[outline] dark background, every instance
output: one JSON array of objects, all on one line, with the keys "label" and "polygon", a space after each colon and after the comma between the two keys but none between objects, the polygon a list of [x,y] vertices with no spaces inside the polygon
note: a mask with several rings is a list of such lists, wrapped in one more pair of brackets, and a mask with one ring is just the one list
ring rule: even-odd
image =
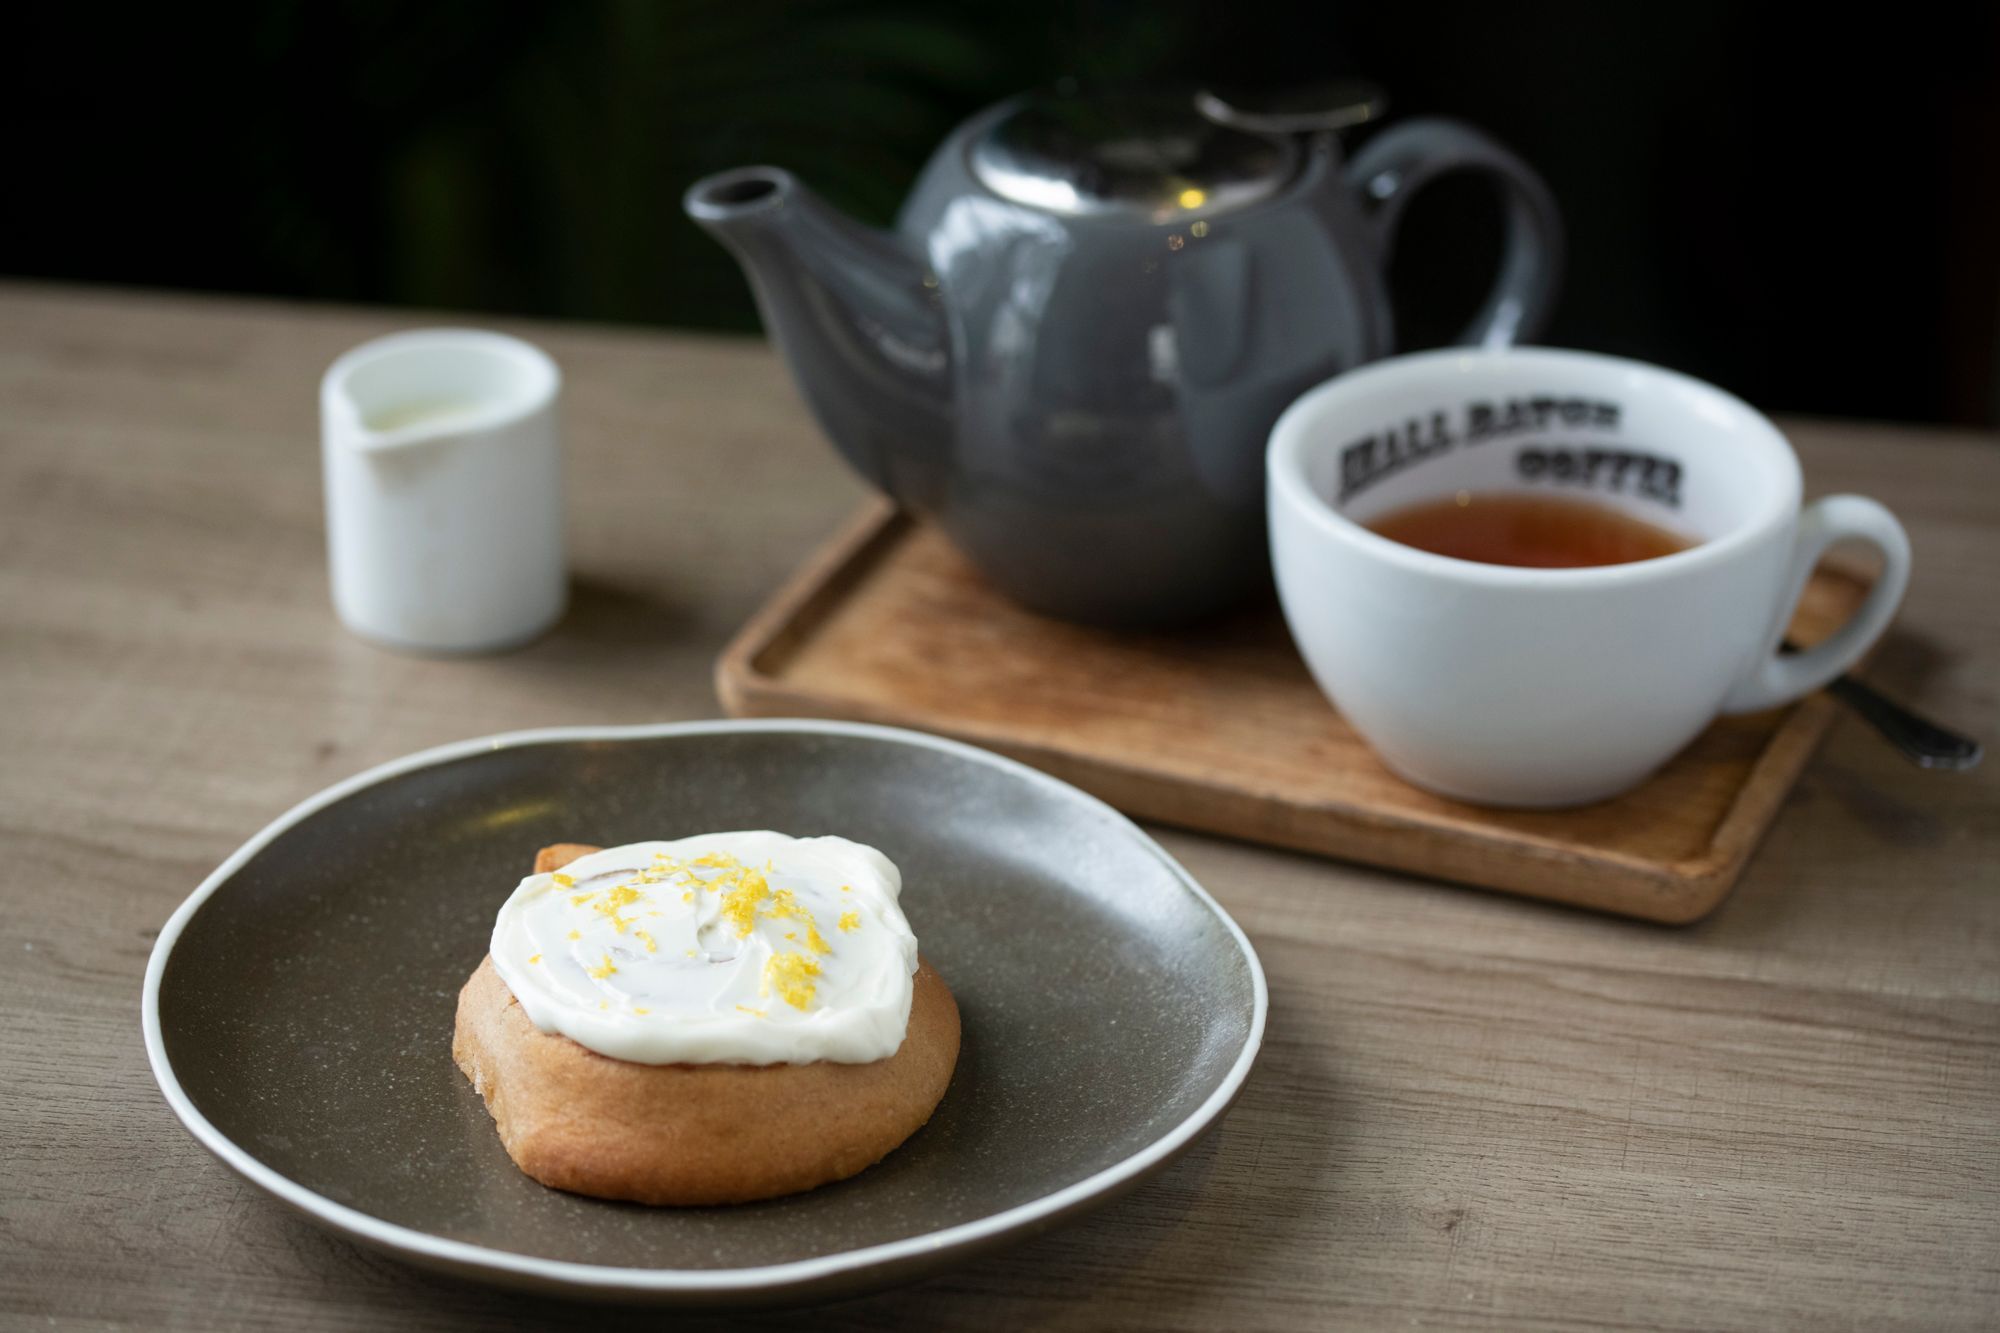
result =
[{"label": "dark background", "polygon": [[[683,187],[708,170],[763,160],[793,167],[839,205],[886,223],[929,150],[963,116],[1008,93],[1067,75],[1104,80],[1178,79],[1264,87],[1360,72],[1388,86],[1394,116],[1445,112],[1486,126],[1545,173],[1571,225],[1569,280],[1549,342],[1638,355],[1712,379],[1769,409],[1994,425],[2000,413],[2000,5],[1781,6],[1767,3],[1376,3],[1293,6],[1242,0],[1140,4],[975,3],[921,7],[820,0],[555,3],[275,0],[119,9],[43,6],[10,46],[11,181],[0,227],[0,274],[721,329],[753,330],[756,318],[737,268],[679,213]],[[1495,253],[1496,208],[1478,184],[1444,181],[1415,206],[1393,276],[1407,346],[1439,341],[1473,308]]]}]

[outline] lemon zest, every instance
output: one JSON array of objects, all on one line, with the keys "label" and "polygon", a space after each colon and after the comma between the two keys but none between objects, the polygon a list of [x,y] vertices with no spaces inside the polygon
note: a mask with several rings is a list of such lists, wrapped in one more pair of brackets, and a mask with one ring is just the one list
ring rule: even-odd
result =
[{"label": "lemon zest", "polygon": [[776,993],[783,1001],[802,1011],[809,1007],[816,995],[816,985],[813,979],[822,973],[818,961],[804,954],[773,954],[765,964],[760,994]]},{"label": "lemon zest", "polygon": [[606,893],[603,901],[596,904],[592,909],[607,919],[620,934],[625,933],[631,919],[619,915],[620,909],[641,901],[644,896],[638,889],[629,884],[617,886]]},{"label": "lemon zest", "polygon": [[724,895],[720,909],[722,917],[733,927],[738,937],[748,937],[754,925],[759,904],[771,895],[768,882],[762,874],[753,870],[740,872],[735,886]]}]

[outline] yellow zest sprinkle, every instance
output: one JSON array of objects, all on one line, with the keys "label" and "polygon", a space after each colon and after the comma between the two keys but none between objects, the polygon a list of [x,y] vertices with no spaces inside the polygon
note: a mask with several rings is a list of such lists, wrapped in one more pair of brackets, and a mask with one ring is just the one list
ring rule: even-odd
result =
[{"label": "yellow zest sprinkle", "polygon": [[741,872],[737,884],[724,895],[721,906],[721,914],[734,928],[738,937],[748,937],[755,922],[758,904],[771,895],[768,883],[762,874],[753,870]]},{"label": "yellow zest sprinkle", "polygon": [[[682,903],[689,903],[693,901],[694,895],[694,890],[687,890],[681,896]],[[653,913],[649,915],[657,915],[657,913]]]},{"label": "yellow zest sprinkle", "polygon": [[610,954],[606,953],[600,966],[588,969],[588,975],[595,979],[604,979],[618,972]]},{"label": "yellow zest sprinkle", "polygon": [[783,939],[795,941],[797,937],[795,932],[789,931],[784,933]]},{"label": "yellow zest sprinkle", "polygon": [[[806,926],[809,945],[817,952],[829,952],[828,948],[818,934],[815,920],[810,911],[799,904],[794,894],[789,890],[779,890],[768,914],[775,919],[791,919],[803,922]],[[788,934],[785,938],[793,938]]]},{"label": "yellow zest sprinkle", "polygon": [[686,950],[686,957],[694,958],[698,956],[698,950],[690,948]]},{"label": "yellow zest sprinkle", "polygon": [[558,887],[566,889],[574,887],[575,881],[573,877],[567,874],[559,872],[552,872],[551,879]]},{"label": "yellow zest sprinkle", "polygon": [[581,938],[580,931],[572,928],[568,933],[568,939],[573,940],[577,940]]},{"label": "yellow zest sprinkle", "polygon": [[609,1007],[608,1001],[599,1001],[599,1007],[601,1010],[608,1009]]},{"label": "yellow zest sprinkle", "polygon": [[591,898],[595,896],[595,890],[571,897],[572,906],[580,907],[589,902]]},{"label": "yellow zest sprinkle", "polygon": [[[791,890],[777,890],[767,914],[773,919],[791,919],[803,922],[806,928],[807,945],[815,952],[823,954],[830,953],[831,948],[817,930],[815,919],[809,910],[800,905]],[[794,939],[795,935],[788,932],[784,938]]]},{"label": "yellow zest sprinkle", "polygon": [[531,964],[537,964],[541,962],[542,956],[539,952],[529,957],[528,961]]},{"label": "yellow zest sprinkle", "polygon": [[656,942],[650,934],[643,930],[634,930],[634,936],[644,943],[649,952],[657,952],[658,947]]},{"label": "yellow zest sprinkle", "polygon": [[814,998],[816,987],[813,979],[821,974],[820,963],[806,954],[774,954],[765,964],[760,994],[768,994],[774,991],[787,1003],[800,1010],[808,1008]]},{"label": "yellow zest sprinkle", "polygon": [[837,922],[838,929],[843,932],[852,932],[860,927],[861,921],[858,911],[850,910],[842,913]]},{"label": "yellow zest sprinkle", "polygon": [[840,886],[840,891],[844,893],[852,892],[851,886],[844,884]]},{"label": "yellow zest sprinkle", "polygon": [[615,887],[606,893],[603,901],[595,905],[593,910],[608,920],[614,926],[618,933],[623,934],[630,923],[628,918],[621,917],[618,913],[621,908],[629,906],[641,900],[643,896],[639,889],[628,884]]},{"label": "yellow zest sprinkle", "polygon": [[700,867],[718,869],[740,869],[740,862],[732,855],[721,852],[711,852],[689,863]]},{"label": "yellow zest sprinkle", "polygon": [[649,1008],[643,1007],[635,1007],[633,1011],[635,1014],[642,1015],[646,1015],[651,1012]]},{"label": "yellow zest sprinkle", "polygon": [[760,1018],[766,1017],[767,1013],[764,1010],[751,1008],[747,1006],[738,1004],[734,1007],[739,1011]]}]

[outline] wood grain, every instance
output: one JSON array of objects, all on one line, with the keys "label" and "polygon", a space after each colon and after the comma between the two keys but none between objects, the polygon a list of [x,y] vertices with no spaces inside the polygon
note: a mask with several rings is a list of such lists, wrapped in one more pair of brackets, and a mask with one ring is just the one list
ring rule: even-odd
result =
[{"label": "wood grain", "polygon": [[[2000,764],[1961,777],[1917,773],[1852,720],[1835,724],[1727,904],[1697,926],[1668,930],[1170,829],[1159,836],[1247,929],[1272,980],[1269,1042],[1232,1115],[1174,1169],[1095,1217],[905,1291],[747,1326],[832,1329],[1317,1330],[1333,1327],[1981,1329],[2000,1320]],[[508,322],[552,351],[565,370],[576,605],[556,632],[516,654],[456,661],[393,656],[348,637],[327,609],[316,456],[315,381],[335,354],[365,337],[442,318],[79,289],[0,287],[0,893],[0,1327],[381,1330],[660,1327],[660,1316],[563,1305],[442,1281],[318,1232],[225,1171],[173,1121],[150,1080],[137,1027],[140,980],[153,933],[202,876],[269,819],[334,780],[422,746],[508,728],[712,716],[711,666],[726,641],[860,500],[761,344]],[[1916,581],[1872,678],[1989,741],[2000,736],[1999,451],[1983,436],[1792,421],[1813,489],[1872,492],[1903,516],[1916,542]]]},{"label": "wood grain", "polygon": [[[718,697],[734,716],[826,716],[916,727],[979,743],[1057,774],[1138,817],[1656,921],[1684,924],[1708,914],[1725,898],[1832,719],[1837,705],[1822,696],[1756,716],[1720,719],[1648,782],[1620,798],[1569,811],[1502,811],[1471,806],[1417,790],[1388,771],[1313,684],[1272,601],[1188,629],[1148,634],[1109,633],[1049,620],[1018,609],[993,590],[941,533],[875,500],[792,577],[725,650],[717,666]],[[1790,635],[1815,643],[1852,615],[1867,584],[1828,568],[1807,586]]]}]

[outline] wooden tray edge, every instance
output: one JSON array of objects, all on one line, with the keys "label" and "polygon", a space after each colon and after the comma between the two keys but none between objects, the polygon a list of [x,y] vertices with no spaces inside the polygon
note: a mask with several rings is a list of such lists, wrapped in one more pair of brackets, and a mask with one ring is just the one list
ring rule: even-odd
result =
[{"label": "wooden tray edge", "polygon": [[822,709],[796,714],[775,714],[757,703],[762,697],[783,688],[774,672],[782,665],[777,660],[807,637],[872,562],[872,558],[908,530],[908,517],[890,500],[876,496],[854,513],[781,584],[725,646],[714,667],[714,686],[724,711],[732,716],[847,716]]}]

